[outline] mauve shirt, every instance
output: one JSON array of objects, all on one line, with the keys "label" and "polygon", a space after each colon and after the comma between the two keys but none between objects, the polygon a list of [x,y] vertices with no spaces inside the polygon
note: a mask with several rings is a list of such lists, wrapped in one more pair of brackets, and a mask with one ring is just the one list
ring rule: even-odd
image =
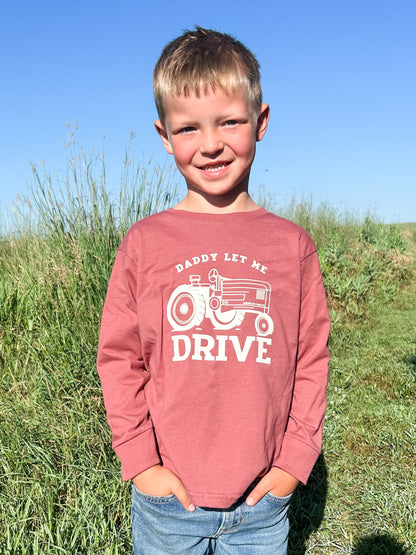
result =
[{"label": "mauve shirt", "polygon": [[113,447],[121,461],[122,479],[127,480],[156,464],[164,465],[180,477],[196,506],[224,508],[232,505],[255,479],[274,466],[282,468],[305,484],[320,452],[326,399],[329,318],[316,249],[309,235],[300,227],[261,208],[250,212],[223,214],[206,214],[170,209],[139,221],[129,231],[118,250],[103,311],[97,363],[108,420],[113,436]]}]

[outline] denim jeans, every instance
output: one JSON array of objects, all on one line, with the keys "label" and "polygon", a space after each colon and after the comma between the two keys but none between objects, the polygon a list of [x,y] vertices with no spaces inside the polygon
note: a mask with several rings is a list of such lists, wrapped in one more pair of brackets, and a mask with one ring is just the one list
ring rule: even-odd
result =
[{"label": "denim jeans", "polygon": [[246,505],[244,497],[228,509],[214,509],[197,507],[194,512],[187,512],[174,495],[159,497],[147,495],[137,490],[133,484],[132,501],[132,524],[134,555],[153,555],[176,554],[207,555],[211,554],[224,555],[286,555],[289,525],[287,516],[291,495],[281,498],[268,493],[253,508]]}]

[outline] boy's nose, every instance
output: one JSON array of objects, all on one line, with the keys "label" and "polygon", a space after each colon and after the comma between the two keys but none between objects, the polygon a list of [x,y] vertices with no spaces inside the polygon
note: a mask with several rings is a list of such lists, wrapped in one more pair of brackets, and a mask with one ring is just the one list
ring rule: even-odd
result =
[{"label": "boy's nose", "polygon": [[213,156],[224,149],[224,145],[218,136],[214,133],[208,132],[203,135],[200,146],[200,152],[206,155]]}]

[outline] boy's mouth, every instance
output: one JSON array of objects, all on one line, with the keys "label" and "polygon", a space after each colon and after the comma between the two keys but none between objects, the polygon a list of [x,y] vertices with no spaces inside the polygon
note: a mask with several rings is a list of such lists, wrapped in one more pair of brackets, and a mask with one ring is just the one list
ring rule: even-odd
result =
[{"label": "boy's mouth", "polygon": [[222,170],[226,168],[231,162],[220,162],[218,163],[205,165],[200,167],[201,170],[214,173]]}]

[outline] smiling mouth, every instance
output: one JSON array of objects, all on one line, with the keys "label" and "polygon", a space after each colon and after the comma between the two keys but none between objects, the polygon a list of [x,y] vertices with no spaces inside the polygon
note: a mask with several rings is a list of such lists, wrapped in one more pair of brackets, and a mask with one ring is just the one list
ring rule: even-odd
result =
[{"label": "smiling mouth", "polygon": [[224,169],[229,165],[232,163],[230,162],[222,162],[215,164],[211,164],[203,166],[199,166],[201,170],[214,173],[220,171]]}]

